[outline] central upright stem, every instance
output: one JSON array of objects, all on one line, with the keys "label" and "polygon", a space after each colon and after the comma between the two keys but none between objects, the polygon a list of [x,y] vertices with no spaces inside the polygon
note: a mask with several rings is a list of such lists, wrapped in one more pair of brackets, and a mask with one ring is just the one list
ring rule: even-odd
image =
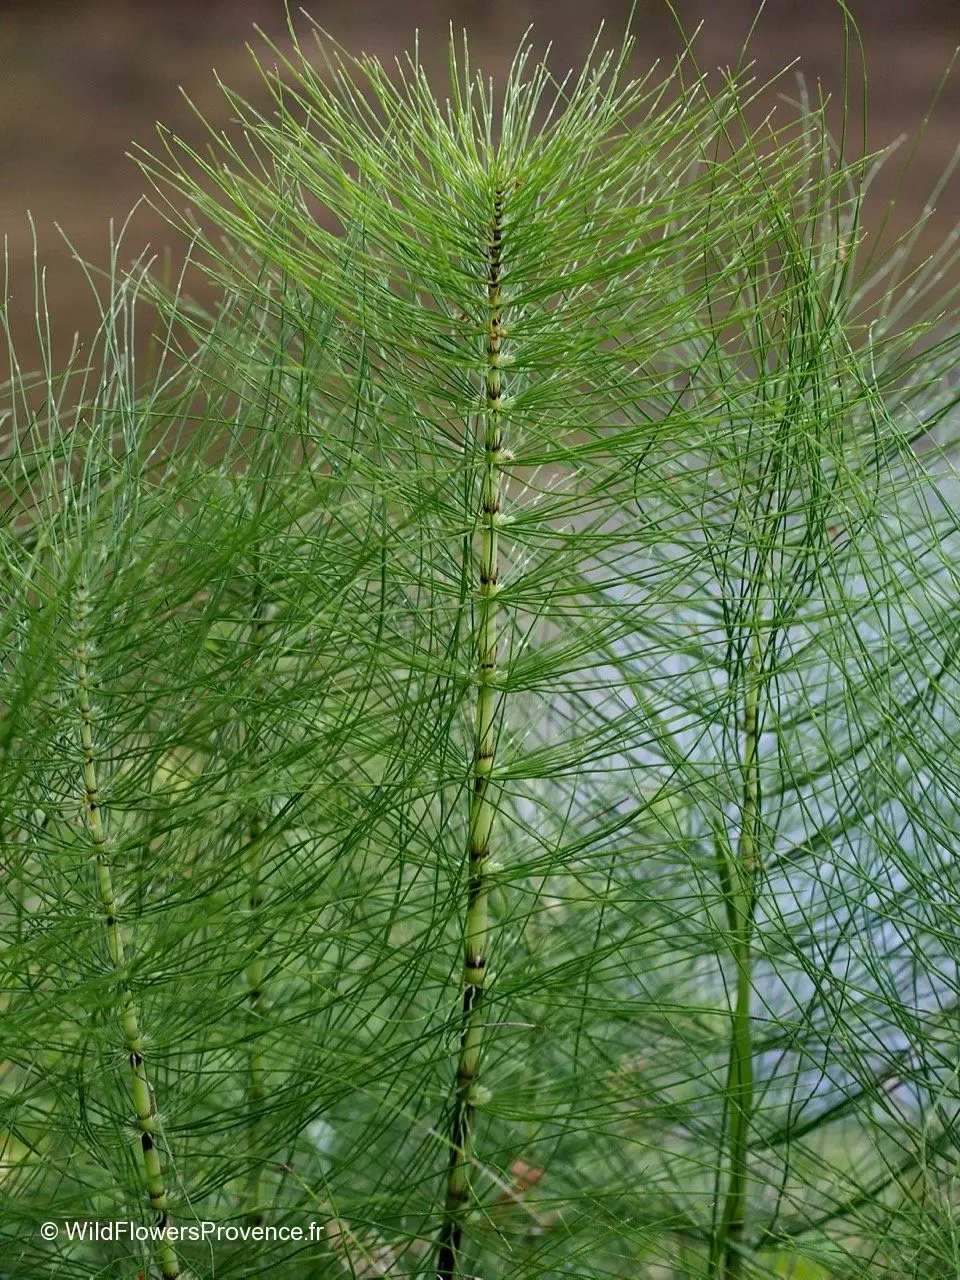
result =
[{"label": "central upright stem", "polygon": [[498,529],[501,509],[502,415],[501,345],[503,330],[501,295],[502,272],[503,188],[495,189],[489,239],[486,249],[488,315],[484,385],[484,458],[481,497],[481,534],[476,651],[477,694],[468,843],[468,884],[464,936],[464,956],[459,1054],[450,1133],[450,1157],[437,1265],[437,1280],[455,1280],[459,1276],[464,1224],[470,1200],[470,1168],[474,1121],[474,1091],[478,1074],[482,1037],[481,1007],[485,988],[489,934],[487,870],[495,808],[489,786],[494,762],[496,731],[497,595],[499,587]]}]

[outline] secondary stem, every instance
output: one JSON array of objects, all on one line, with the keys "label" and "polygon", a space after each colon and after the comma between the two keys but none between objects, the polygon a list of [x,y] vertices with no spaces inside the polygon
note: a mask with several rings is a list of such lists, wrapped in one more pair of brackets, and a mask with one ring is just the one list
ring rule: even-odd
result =
[{"label": "secondary stem", "polygon": [[[264,1184],[261,1145],[262,1109],[266,1097],[264,1056],[261,1037],[266,1015],[265,970],[261,937],[255,936],[257,950],[245,966],[248,990],[247,1031],[247,1103],[250,1156],[253,1162],[249,1188],[247,1223],[252,1226],[263,1225]],[[247,830],[248,848],[246,870],[248,885],[247,907],[256,935],[262,935],[259,925],[265,901],[265,893],[262,877],[262,840],[264,825],[261,812],[255,806]],[[258,658],[265,622],[259,556],[254,563],[254,591],[251,627],[251,649],[254,663]]]},{"label": "secondary stem", "polygon": [[[84,588],[79,594],[76,613],[77,635],[76,659],[86,823],[94,848],[93,858],[100,901],[103,909],[108,951],[118,990],[120,1018],[130,1069],[131,1086],[139,1133],[145,1184],[151,1209],[157,1214],[156,1226],[164,1229],[169,1223],[164,1172],[156,1140],[156,1105],[144,1058],[139,1013],[126,979],[126,961],[118,908],[108,856],[108,846],[101,806],[99,776],[95,754],[90,692],[91,684],[86,633],[89,608],[87,595]],[[160,1238],[155,1241],[155,1252],[164,1280],[176,1280],[182,1273],[175,1252],[167,1239]]]},{"label": "secondary stem", "polygon": [[748,1149],[753,1107],[753,1056],[751,1032],[752,943],[758,863],[757,848],[757,826],[759,814],[758,722],[762,659],[760,636],[755,628],[751,642],[744,711],[743,795],[736,865],[732,870],[730,890],[731,949],[737,973],[736,1003],[732,1021],[731,1048],[727,1082],[728,1114],[729,1181],[715,1257],[722,1260],[721,1280],[738,1280],[742,1273],[741,1247],[745,1228],[748,1175]]},{"label": "secondary stem", "polygon": [[501,297],[502,270],[503,190],[498,188],[494,194],[487,258],[488,321],[485,370],[484,459],[481,500],[481,536],[476,653],[477,693],[468,848],[468,887],[466,911],[459,1054],[450,1135],[450,1157],[437,1263],[437,1280],[453,1280],[459,1276],[464,1224],[470,1198],[470,1167],[474,1122],[473,1094],[478,1074],[482,1037],[481,1008],[484,992],[489,940],[487,868],[495,809],[489,786],[494,761],[496,730],[497,595],[499,584],[498,528],[501,508],[502,414],[501,342],[503,329]]}]

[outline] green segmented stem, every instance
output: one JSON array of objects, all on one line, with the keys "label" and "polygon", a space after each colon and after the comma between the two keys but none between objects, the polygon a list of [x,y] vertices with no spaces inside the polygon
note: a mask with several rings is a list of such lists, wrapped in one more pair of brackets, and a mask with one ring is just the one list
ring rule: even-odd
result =
[{"label": "green segmented stem", "polygon": [[742,1273],[741,1247],[745,1229],[748,1176],[748,1150],[753,1108],[753,1056],[751,1030],[752,944],[758,863],[757,832],[760,798],[758,755],[758,727],[762,656],[759,635],[755,629],[751,644],[744,708],[743,792],[736,864],[731,870],[728,895],[731,948],[737,974],[736,1002],[732,1020],[731,1046],[727,1080],[728,1118],[729,1176],[726,1199],[714,1253],[714,1275],[719,1266],[722,1280],[738,1280]]},{"label": "green segmented stem", "polygon": [[[108,857],[108,843],[103,820],[98,772],[95,753],[90,693],[91,684],[86,633],[89,607],[86,589],[79,593],[76,612],[77,638],[76,657],[86,823],[94,847],[93,860],[106,931],[108,952],[118,986],[121,1024],[129,1061],[131,1088],[140,1138],[145,1185],[150,1207],[157,1215],[156,1225],[162,1228],[169,1224],[164,1170],[156,1140],[156,1104],[144,1057],[139,1014],[125,977],[126,961],[118,908]],[[175,1280],[182,1275],[176,1254],[166,1237],[155,1241],[155,1253],[164,1280]]]},{"label": "green segmented stem", "polygon": [[486,249],[488,314],[484,399],[484,460],[481,499],[481,537],[476,650],[478,691],[477,695],[468,842],[468,875],[459,1053],[450,1134],[450,1157],[437,1263],[437,1280],[454,1280],[459,1274],[465,1216],[470,1202],[470,1167],[474,1122],[473,1091],[477,1080],[482,1040],[481,1012],[488,959],[489,925],[486,875],[495,808],[489,786],[494,762],[496,731],[497,595],[499,587],[498,529],[501,506],[501,470],[503,446],[501,344],[504,329],[501,299],[504,190],[495,189],[489,241]]},{"label": "green segmented stem", "polygon": [[[265,1062],[261,1036],[266,1016],[265,963],[262,952],[262,939],[258,939],[258,951],[249,961],[245,970],[248,987],[247,1026],[247,1094],[248,1136],[252,1169],[248,1191],[248,1209],[246,1217],[248,1225],[258,1226],[263,1224],[264,1181],[260,1147],[263,1105],[266,1099]],[[265,825],[260,810],[255,807],[249,822],[246,868],[248,886],[247,907],[255,929],[261,919],[265,902],[265,891],[262,878],[262,839]],[[252,651],[255,661],[261,645],[265,623],[263,594],[260,579],[260,561],[258,556],[254,564],[255,583],[250,634]],[[262,696],[264,692],[262,685],[257,692]]]}]

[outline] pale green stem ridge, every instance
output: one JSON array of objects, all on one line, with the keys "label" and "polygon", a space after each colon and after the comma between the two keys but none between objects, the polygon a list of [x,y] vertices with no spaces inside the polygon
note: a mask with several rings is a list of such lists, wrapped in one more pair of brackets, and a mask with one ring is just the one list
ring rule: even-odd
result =
[{"label": "pale green stem ridge", "polygon": [[[76,659],[86,823],[93,845],[93,860],[106,931],[108,952],[118,986],[121,1024],[129,1061],[131,1088],[139,1132],[145,1183],[150,1207],[157,1215],[157,1226],[164,1227],[170,1224],[163,1166],[156,1140],[156,1102],[144,1059],[139,1013],[126,980],[126,960],[118,907],[108,857],[108,845],[101,804],[99,776],[94,748],[93,719],[90,694],[91,683],[86,632],[89,607],[86,591],[80,590],[76,613],[77,637]],[[164,1280],[175,1280],[182,1275],[175,1251],[166,1238],[155,1241],[155,1253]]]},{"label": "pale green stem ridge", "polygon": [[497,707],[495,680],[498,644],[497,594],[499,587],[498,529],[501,506],[501,470],[503,450],[501,348],[503,321],[501,298],[502,271],[503,189],[495,190],[488,248],[487,300],[489,313],[485,360],[484,455],[481,502],[481,537],[476,648],[477,694],[468,843],[468,876],[459,1054],[450,1135],[450,1157],[437,1266],[438,1280],[454,1280],[459,1275],[464,1223],[470,1200],[470,1169],[474,1122],[474,1099],[483,1033],[480,1013],[485,987],[489,937],[487,869],[495,808],[490,789],[495,750]]}]

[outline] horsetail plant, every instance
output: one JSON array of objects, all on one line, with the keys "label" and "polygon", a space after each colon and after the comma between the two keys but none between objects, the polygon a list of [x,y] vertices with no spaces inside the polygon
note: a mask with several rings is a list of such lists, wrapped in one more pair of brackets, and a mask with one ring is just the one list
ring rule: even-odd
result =
[{"label": "horsetail plant", "polygon": [[470,1201],[470,1166],[476,1090],[479,1082],[483,997],[488,960],[489,929],[487,873],[495,811],[492,789],[497,734],[496,681],[498,646],[497,596],[500,586],[499,528],[501,521],[501,471],[504,449],[502,403],[501,346],[505,325],[501,299],[505,190],[495,177],[492,199],[488,258],[487,299],[489,310],[484,376],[483,443],[484,462],[481,483],[481,534],[476,645],[477,663],[477,699],[468,840],[467,896],[460,1042],[451,1128],[451,1156],[437,1266],[438,1277],[450,1280],[458,1273],[465,1213]]},{"label": "horsetail plant", "polygon": [[[632,42],[561,78],[523,46],[499,91],[452,45],[449,87],[437,98],[417,50],[391,72],[320,37],[315,55],[292,28],[286,48],[270,46],[264,106],[226,94],[235,122],[202,153],[163,133],[159,155],[138,157],[219,293],[212,308],[136,273],[109,283],[98,355],[33,380],[12,364],[1,561],[11,595],[0,621],[2,836],[6,1063],[0,1078],[1,1184],[25,1225],[61,1217],[123,1217],[162,1205],[182,1230],[179,1242],[16,1241],[17,1275],[192,1272],[196,1276],[578,1277],[696,1280],[944,1280],[956,1274],[959,959],[957,493],[950,449],[957,420],[954,250],[912,267],[905,243],[868,253],[862,205],[874,159],[831,140],[825,103],[781,103],[743,67],[710,81],[688,49],[673,69],[631,77]],[[139,384],[131,307],[144,291],[158,308],[158,370]],[[112,959],[108,974],[88,937],[90,846],[108,872],[95,901]],[[144,1065],[163,1105],[164,1163],[130,1129],[157,1139]],[[136,1107],[118,1086],[134,1043]],[[214,1245],[188,1230],[208,1221],[225,1228]]]}]

